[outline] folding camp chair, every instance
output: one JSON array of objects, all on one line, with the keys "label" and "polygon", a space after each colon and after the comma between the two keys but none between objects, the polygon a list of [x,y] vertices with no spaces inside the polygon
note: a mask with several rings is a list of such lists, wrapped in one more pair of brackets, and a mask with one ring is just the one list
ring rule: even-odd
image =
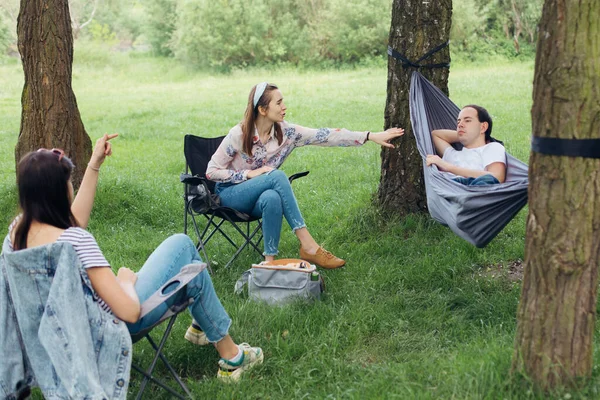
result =
[{"label": "folding camp chair", "polygon": [[[3,378],[6,371],[10,371],[7,382],[0,386],[0,396],[21,399],[27,398],[32,384],[39,387],[46,397],[79,398],[84,394],[88,398],[126,398],[130,365],[144,376],[137,398],[141,399],[148,382],[155,382],[180,400],[186,398],[153,376],[154,369],[160,357],[187,396],[191,394],[162,352],[178,314],[186,309],[194,300],[185,296],[184,287],[207,267],[205,263],[187,265],[141,305],[140,319],[168,300],[170,305],[163,315],[151,326],[139,332],[130,335],[125,325],[113,317],[106,318],[91,295],[93,291],[92,285],[71,244],[62,242],[16,252],[9,251],[6,238],[0,264],[0,312],[7,316],[7,324],[0,326],[0,353],[4,359],[0,364]],[[146,337],[156,352],[149,367],[145,370],[131,362],[132,353],[128,347],[130,336],[132,344]],[[119,354],[108,354],[97,347],[99,337],[92,332],[100,332],[120,344],[118,348]],[[168,319],[168,324],[157,346],[150,336],[150,330]],[[116,372],[115,377],[123,376],[116,381],[103,379],[97,372],[105,369]],[[19,314],[18,310],[33,306],[43,305],[34,319],[31,314]],[[95,331],[88,326],[90,318],[97,321],[106,320],[103,328]],[[20,352],[20,357],[4,357],[8,352],[15,353]],[[20,349],[14,347],[17,343],[21,345]]]},{"label": "folding camp chair", "polygon": [[[130,334],[125,324],[106,314],[94,299],[92,285],[71,243],[60,242],[16,251],[11,250],[7,236],[0,259],[0,315],[4,316],[0,329],[0,398],[26,399],[30,392],[30,386],[39,388],[45,398],[98,398],[126,399],[132,358]],[[105,345],[98,346],[103,341]]]},{"label": "folding camp chair", "polygon": [[[185,397],[178,393],[152,374],[159,358],[160,358],[178,384],[188,397],[192,398],[192,395],[177,373],[167,360],[162,351],[165,344],[170,334],[178,314],[187,309],[189,305],[193,302],[193,298],[187,298],[182,291],[190,281],[206,268],[206,264],[191,264],[187,265],[175,276],[168,281],[141,305],[141,310],[140,319],[165,302],[173,296],[175,300],[161,317],[151,326],[141,331],[131,335],[133,344],[144,338],[146,338],[155,351],[154,357],[146,370],[132,362],[132,367],[144,376],[138,393],[136,399],[141,399],[148,382],[152,382],[157,384],[169,392],[171,395],[180,399],[185,399]],[[159,325],[168,319],[168,324],[158,344],[151,338],[150,333],[153,328]]]},{"label": "folding camp chair", "polygon": [[[224,136],[213,138],[205,138],[187,134],[184,139],[184,151],[186,162],[186,172],[179,178],[185,186],[184,199],[185,203],[184,216],[184,233],[187,233],[189,222],[193,226],[198,238],[197,249],[203,253],[205,262],[209,262],[205,247],[214,234],[218,232],[237,250],[227,263],[227,268],[248,245],[262,257],[262,250],[258,247],[262,239],[262,223],[260,217],[255,217],[227,207],[220,206],[216,200],[214,193],[215,182],[208,180],[205,175],[209,161],[223,140]],[[239,245],[223,229],[226,221],[241,237],[243,242]],[[293,174],[289,178],[290,182],[298,178],[308,175],[309,171]],[[207,221],[203,230],[195,217],[203,215]]]}]

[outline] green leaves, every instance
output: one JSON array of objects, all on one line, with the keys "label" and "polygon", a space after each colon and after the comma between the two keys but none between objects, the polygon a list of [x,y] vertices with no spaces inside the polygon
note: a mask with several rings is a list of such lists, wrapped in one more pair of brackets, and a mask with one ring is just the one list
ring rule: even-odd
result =
[{"label": "green leaves", "polygon": [[368,57],[385,54],[391,14],[391,0],[370,0],[358,3],[335,0],[324,2],[298,2],[291,0],[256,0],[249,2],[242,0],[198,1],[184,0],[177,5],[177,28],[173,34],[172,49],[178,58],[197,67],[211,67],[226,70],[254,65],[269,66],[285,63],[300,65],[320,63],[328,60],[341,63],[356,62]]}]

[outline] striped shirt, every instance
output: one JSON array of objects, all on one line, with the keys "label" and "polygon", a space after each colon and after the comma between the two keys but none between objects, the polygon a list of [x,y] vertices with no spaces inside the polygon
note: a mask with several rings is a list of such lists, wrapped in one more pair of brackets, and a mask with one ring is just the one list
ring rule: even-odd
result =
[{"label": "striped shirt", "polygon": [[[84,269],[99,267],[106,267],[110,268],[110,265],[104,256],[92,234],[79,227],[70,227],[63,232],[56,241],[70,243],[73,247],[77,255],[81,262]],[[98,295],[94,290],[93,293],[93,298],[104,311],[111,312],[110,308]],[[11,224],[9,228],[9,247],[12,252],[13,249],[12,242],[10,238],[10,234],[20,218],[19,215]]]}]

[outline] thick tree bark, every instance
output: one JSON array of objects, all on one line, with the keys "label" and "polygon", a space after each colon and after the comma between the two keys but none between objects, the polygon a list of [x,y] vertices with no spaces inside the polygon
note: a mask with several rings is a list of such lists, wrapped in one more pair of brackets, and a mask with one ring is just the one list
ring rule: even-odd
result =
[{"label": "thick tree bark", "polygon": [[[577,157],[549,156],[531,152],[529,180],[530,179],[524,279],[518,314],[518,322],[512,369],[527,375],[543,389],[576,383],[579,378],[590,376],[592,368],[592,346],[595,321],[600,249],[600,160]],[[546,0],[540,24],[535,70],[532,114],[533,134],[540,137],[576,139],[600,139],[600,25],[597,17],[600,13],[600,3],[596,0]]]},{"label": "thick tree bark", "polygon": [[[388,71],[387,101],[385,112],[385,128],[396,126],[405,128],[405,136],[396,141],[397,149],[383,149],[381,155],[382,159],[381,174],[378,196],[379,204],[385,209],[401,215],[418,212],[425,212],[427,208],[421,157],[418,152],[414,135],[411,128],[409,110],[409,94],[410,76],[417,68],[404,66],[401,62],[389,56]],[[448,41],[451,27],[452,4],[451,0],[443,0],[432,2],[417,0],[394,0],[389,45],[410,60],[415,61],[437,46]],[[419,68],[421,73],[447,94],[448,68],[439,68],[433,69]],[[426,64],[450,62],[449,48],[446,47],[421,63]]]},{"label": "thick tree bark", "polygon": [[72,181],[78,187],[91,154],[91,142],[83,125],[71,85],[73,54],[73,42],[69,9],[67,0],[22,0],[17,27],[18,41],[25,77],[25,81],[22,96],[22,117],[19,137],[15,151],[16,163],[25,153],[42,148],[62,148],[77,166]]}]

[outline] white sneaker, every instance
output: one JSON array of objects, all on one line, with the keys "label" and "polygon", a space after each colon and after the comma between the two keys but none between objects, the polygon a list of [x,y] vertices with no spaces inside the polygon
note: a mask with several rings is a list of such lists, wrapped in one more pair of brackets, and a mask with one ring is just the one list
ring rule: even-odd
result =
[{"label": "white sneaker", "polygon": [[197,324],[192,323],[192,324],[187,330],[184,337],[185,339],[194,344],[202,346],[207,345],[210,343],[206,335]]},{"label": "white sneaker", "polygon": [[260,364],[263,362],[264,356],[262,349],[258,347],[251,347],[248,343],[243,343],[238,346],[242,352],[242,356],[240,361],[234,363],[229,360],[222,358],[219,361],[219,369],[217,374],[217,378],[223,381],[230,382],[237,382],[240,378],[244,371],[248,370],[255,366]]}]

